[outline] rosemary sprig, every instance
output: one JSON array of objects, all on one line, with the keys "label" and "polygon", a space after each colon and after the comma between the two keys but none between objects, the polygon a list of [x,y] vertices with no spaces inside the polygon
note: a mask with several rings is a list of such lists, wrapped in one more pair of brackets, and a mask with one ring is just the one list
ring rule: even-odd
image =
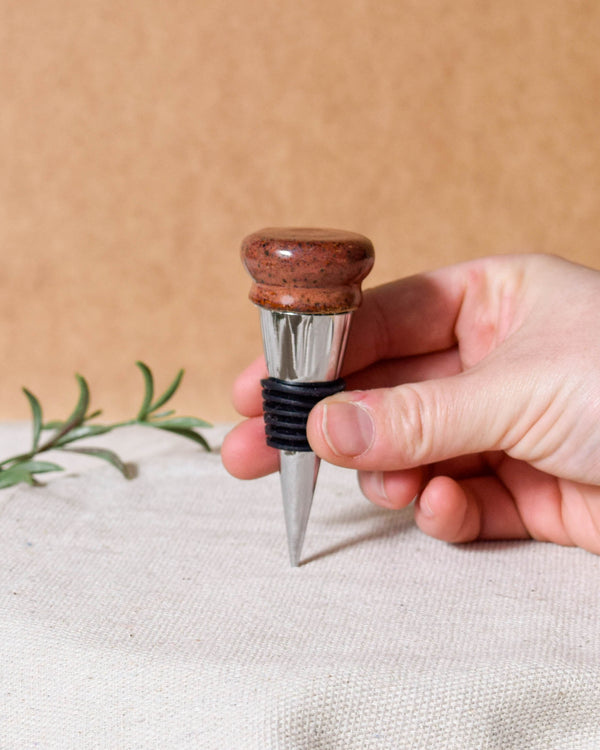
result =
[{"label": "rosemary sprig", "polygon": [[[205,449],[211,450],[203,435],[196,432],[195,428],[211,427],[210,423],[196,417],[175,416],[175,410],[159,411],[172,397],[180,386],[184,373],[183,368],[179,371],[167,389],[155,400],[153,373],[145,363],[139,361],[135,363],[141,372],[144,382],[144,393],[141,406],[135,418],[111,424],[89,423],[102,413],[100,409],[89,413],[90,391],[87,381],[80,374],[75,375],[79,390],[77,403],[68,418],[63,421],[44,422],[42,407],[37,397],[27,389],[22,389],[29,402],[32,414],[32,442],[30,451],[0,461],[0,488],[5,488],[24,482],[33,486],[41,484],[36,475],[64,469],[56,463],[37,459],[37,455],[53,450],[89,455],[106,461],[116,468],[129,480],[133,475],[129,468],[114,451],[105,448],[83,447],[72,447],[72,443],[84,438],[100,435],[124,426],[141,425],[160,429],[194,441]],[[47,432],[52,433],[42,442],[42,436]]]}]

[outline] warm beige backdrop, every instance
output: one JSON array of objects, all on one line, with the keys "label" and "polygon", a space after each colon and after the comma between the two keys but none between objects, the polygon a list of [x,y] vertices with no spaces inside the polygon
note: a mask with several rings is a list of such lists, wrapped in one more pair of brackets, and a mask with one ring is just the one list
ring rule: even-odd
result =
[{"label": "warm beige backdrop", "polygon": [[239,242],[245,234],[267,224],[329,225],[362,232],[373,240],[379,257],[370,283],[470,257],[519,250],[552,251],[600,267],[600,3],[595,0],[244,0],[84,0],[0,0],[0,346],[2,366],[0,418],[24,417],[29,412],[18,388],[28,384],[48,406],[49,416],[62,416],[76,396],[72,373],[79,370],[89,378],[96,402],[113,415],[133,413],[141,389],[133,361],[141,357],[154,367],[161,385],[182,364],[189,374],[177,404],[184,410],[216,420],[233,417],[228,393],[235,374],[260,348],[256,314],[247,301],[248,281],[239,262]]}]

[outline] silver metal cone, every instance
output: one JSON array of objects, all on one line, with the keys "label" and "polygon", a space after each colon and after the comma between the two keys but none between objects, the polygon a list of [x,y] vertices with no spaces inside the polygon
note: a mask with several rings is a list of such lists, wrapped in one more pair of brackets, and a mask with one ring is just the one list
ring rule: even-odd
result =
[{"label": "silver metal cone", "polygon": [[[352,312],[329,315],[318,315],[275,311],[259,307],[264,348],[269,376],[290,382],[321,382],[336,379],[339,375],[346,344]],[[280,475],[283,504],[291,565],[296,567],[299,563],[315,488],[320,461],[314,453],[282,450],[280,454]]]},{"label": "silver metal cone", "polygon": [[312,452],[282,451],[280,453],[280,476],[284,513],[287,535],[290,562],[293,567],[299,566],[301,553],[311,508],[320,463],[320,459]]}]

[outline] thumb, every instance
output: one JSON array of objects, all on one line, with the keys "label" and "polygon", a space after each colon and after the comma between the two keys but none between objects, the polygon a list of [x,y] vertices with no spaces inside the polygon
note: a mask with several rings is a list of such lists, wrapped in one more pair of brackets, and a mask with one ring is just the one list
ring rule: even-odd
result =
[{"label": "thumb", "polygon": [[487,377],[484,368],[474,368],[454,376],[393,387],[363,391],[343,392],[319,402],[311,412],[307,426],[308,439],[315,453],[334,464],[364,470],[387,471],[415,467],[462,455],[503,448],[524,411],[525,393],[502,379]]}]

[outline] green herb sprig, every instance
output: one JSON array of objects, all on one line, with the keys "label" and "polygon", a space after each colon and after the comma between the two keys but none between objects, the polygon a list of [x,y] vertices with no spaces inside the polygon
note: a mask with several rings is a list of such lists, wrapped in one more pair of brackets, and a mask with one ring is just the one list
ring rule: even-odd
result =
[{"label": "green herb sprig", "polygon": [[[63,467],[53,462],[37,459],[37,455],[53,450],[92,456],[108,462],[129,479],[133,476],[131,469],[114,451],[105,448],[83,447],[72,447],[73,443],[81,439],[104,434],[124,426],[141,425],[160,429],[194,441],[205,449],[211,450],[203,435],[196,432],[195,428],[211,427],[210,423],[196,417],[184,416],[175,416],[175,410],[159,411],[173,396],[180,386],[184,373],[181,368],[165,392],[155,399],[153,373],[147,365],[139,361],[135,364],[141,371],[144,382],[144,394],[141,406],[135,418],[111,424],[90,423],[102,413],[100,409],[89,413],[90,391],[87,381],[79,374],[75,375],[79,389],[78,402],[69,417],[63,421],[44,422],[42,408],[38,398],[25,387],[23,391],[29,402],[32,414],[33,430],[31,449],[27,452],[0,461],[0,488],[10,487],[22,482],[35,486],[41,484],[36,475],[56,471],[62,471]],[[46,439],[42,440],[45,432],[52,432]]]}]

